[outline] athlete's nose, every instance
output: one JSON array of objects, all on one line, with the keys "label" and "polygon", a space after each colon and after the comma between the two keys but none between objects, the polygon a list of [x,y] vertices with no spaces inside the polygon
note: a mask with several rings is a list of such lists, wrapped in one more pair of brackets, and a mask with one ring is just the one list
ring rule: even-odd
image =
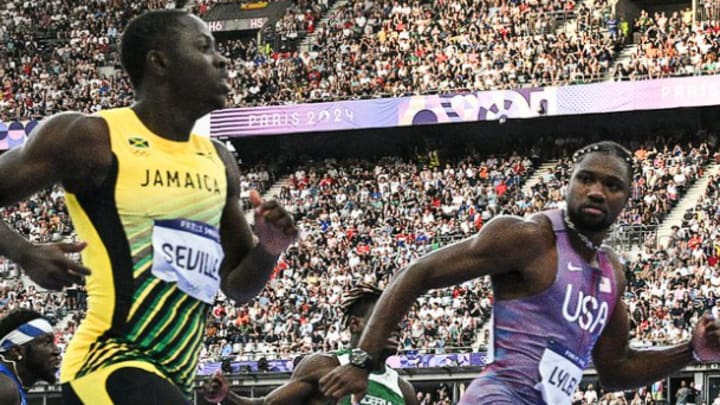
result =
[{"label": "athlete's nose", "polygon": [[223,55],[222,54],[222,53],[216,51],[215,55],[215,65],[220,68],[225,69],[228,63],[229,59]]},{"label": "athlete's nose", "polygon": [[604,192],[603,185],[599,182],[595,182],[590,185],[589,190],[587,194],[587,197],[594,202],[599,203],[604,202],[606,198]]}]

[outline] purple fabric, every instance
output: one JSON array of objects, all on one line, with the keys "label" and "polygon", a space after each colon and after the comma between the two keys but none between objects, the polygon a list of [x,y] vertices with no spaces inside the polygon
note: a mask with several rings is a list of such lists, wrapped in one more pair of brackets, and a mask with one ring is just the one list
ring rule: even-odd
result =
[{"label": "purple fabric", "polygon": [[516,403],[533,404],[544,403],[539,393],[534,387],[540,380],[538,368],[539,362],[551,339],[569,349],[579,357],[586,367],[590,362],[592,348],[612,315],[618,294],[614,270],[604,251],[598,253],[599,268],[593,268],[578,255],[571,246],[563,219],[563,212],[559,210],[543,212],[552,222],[556,240],[558,266],[555,280],[551,287],[540,294],[522,299],[495,302],[493,308],[492,344],[489,349],[490,363],[477,380],[470,385],[460,403],[464,405],[494,403],[505,395],[513,395],[509,399]]}]

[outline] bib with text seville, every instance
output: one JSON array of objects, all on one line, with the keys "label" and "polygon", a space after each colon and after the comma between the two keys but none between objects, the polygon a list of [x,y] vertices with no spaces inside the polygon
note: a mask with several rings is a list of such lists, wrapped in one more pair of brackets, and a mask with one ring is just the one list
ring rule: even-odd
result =
[{"label": "bib with text seville", "polygon": [[576,389],[582,378],[583,371],[587,363],[577,355],[555,341],[551,340],[545,350],[539,364],[540,382],[534,387],[541,392],[543,399],[547,404],[558,405],[572,404],[572,397]]},{"label": "bib with text seville", "polygon": [[172,220],[155,220],[152,239],[153,245],[153,257],[152,274],[163,281],[170,282],[176,282],[179,289],[194,298],[212,304],[220,286],[220,265],[224,256],[218,230],[214,227],[202,222],[182,219]]}]

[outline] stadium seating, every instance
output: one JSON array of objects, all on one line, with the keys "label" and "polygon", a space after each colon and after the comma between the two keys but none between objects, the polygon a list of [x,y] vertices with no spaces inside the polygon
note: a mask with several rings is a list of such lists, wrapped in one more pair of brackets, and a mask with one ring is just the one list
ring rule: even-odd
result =
[{"label": "stadium seating", "polygon": [[[377,2],[349,1],[335,7],[328,1],[297,0],[270,31],[278,38],[293,39],[299,35],[312,34],[307,48],[297,49],[296,41],[278,40],[276,50],[256,44],[254,40],[228,41],[219,46],[230,59],[229,68],[233,91],[227,104],[232,106],[389,96],[584,83],[613,78],[620,80],[717,73],[718,25],[706,25],[697,33],[689,29],[687,13],[664,16],[643,14],[632,26],[639,45],[629,61],[612,66],[630,34],[627,23],[614,16],[606,0],[586,1],[577,6],[573,1],[536,2],[526,1],[497,4],[486,1],[453,0],[445,2],[403,1],[392,6]],[[0,70],[3,80],[0,96],[0,121],[45,117],[58,111],[73,110],[89,112],[130,103],[133,96],[129,81],[119,69],[118,38],[129,19],[143,10],[167,7],[171,1],[94,2],[72,7],[62,2],[51,2],[45,7],[30,7],[34,2],[11,0],[0,9],[0,19],[8,23],[0,26]],[[217,1],[193,1],[193,10],[203,16]]]},{"label": "stadium seating", "polygon": [[[719,25],[708,24],[693,30],[687,11],[669,15],[643,12],[627,30],[606,1],[522,1],[506,3],[462,0],[381,2],[352,0],[332,9],[329,2],[304,0],[296,2],[273,28],[276,35],[292,39],[300,32],[311,35],[307,50],[287,48],[269,49],[252,41],[226,40],[218,45],[228,58],[233,91],[227,104],[235,106],[553,85],[568,85],[606,79],[635,80],[718,73]],[[570,166],[568,151],[586,140],[576,139],[555,149],[557,162],[527,194],[521,188],[536,168],[530,153],[490,156],[471,153],[444,160],[440,165],[395,156],[377,160],[320,161],[285,170],[263,165],[242,168],[240,189],[245,208],[250,188],[265,192],[283,174],[290,178],[277,197],[294,215],[301,230],[301,239],[281,259],[272,280],[253,303],[237,308],[220,296],[210,315],[202,360],[290,358],[299,353],[336,349],[348,342],[337,308],[341,295],[358,279],[385,285],[392,272],[427,252],[476,232],[489,220],[500,213],[527,216],[544,209],[563,207]],[[65,109],[89,112],[129,104],[134,96],[127,76],[119,71],[118,38],[128,20],[144,10],[167,7],[169,1],[47,2],[11,0],[0,5],[0,121],[44,117]],[[716,269],[720,254],[720,211],[717,206],[720,178],[713,178],[705,196],[687,216],[666,247],[647,256],[628,257],[628,303],[633,346],[669,345],[686,339],[695,320],[706,309],[720,317],[720,272]],[[621,226],[651,226],[660,224],[688,188],[701,175],[713,152],[707,145],[662,138],[631,141],[637,169],[630,202],[619,221]],[[401,352],[436,353],[482,350],[487,342],[483,328],[489,316],[492,298],[488,280],[475,280],[454,288],[436,291],[422,297],[411,313],[403,331]],[[58,293],[43,292],[26,282],[13,264],[0,257],[0,315],[16,307],[35,308],[62,326],[57,339],[62,347],[72,335],[86,308],[82,285]],[[60,188],[54,188],[0,211],[3,219],[33,242],[42,243],[74,238]],[[613,64],[629,39],[638,46],[616,69]],[[444,393],[424,393],[423,404],[444,404]],[[203,16],[218,0],[201,0],[191,6]],[[577,395],[593,397],[594,388],[583,387]],[[637,397],[654,396],[652,389],[637,391]]]}]

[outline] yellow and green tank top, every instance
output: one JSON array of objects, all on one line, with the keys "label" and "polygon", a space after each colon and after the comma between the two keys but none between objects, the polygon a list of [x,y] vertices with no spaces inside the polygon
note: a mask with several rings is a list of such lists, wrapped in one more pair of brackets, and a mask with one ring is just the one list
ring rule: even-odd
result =
[{"label": "yellow and green tank top", "polygon": [[218,230],[227,192],[225,167],[210,139],[193,134],[188,141],[172,141],[152,133],[129,107],[99,112],[109,127],[113,162],[105,183],[91,192],[80,194],[67,193],[68,209],[80,239],[89,243],[83,254],[83,263],[93,271],[86,281],[88,297],[87,315],[73,337],[64,356],[60,381],[68,382],[113,364],[128,361],[146,362],[180,387],[186,394],[190,393],[202,344],[207,314],[219,286],[219,265],[222,259]]}]

